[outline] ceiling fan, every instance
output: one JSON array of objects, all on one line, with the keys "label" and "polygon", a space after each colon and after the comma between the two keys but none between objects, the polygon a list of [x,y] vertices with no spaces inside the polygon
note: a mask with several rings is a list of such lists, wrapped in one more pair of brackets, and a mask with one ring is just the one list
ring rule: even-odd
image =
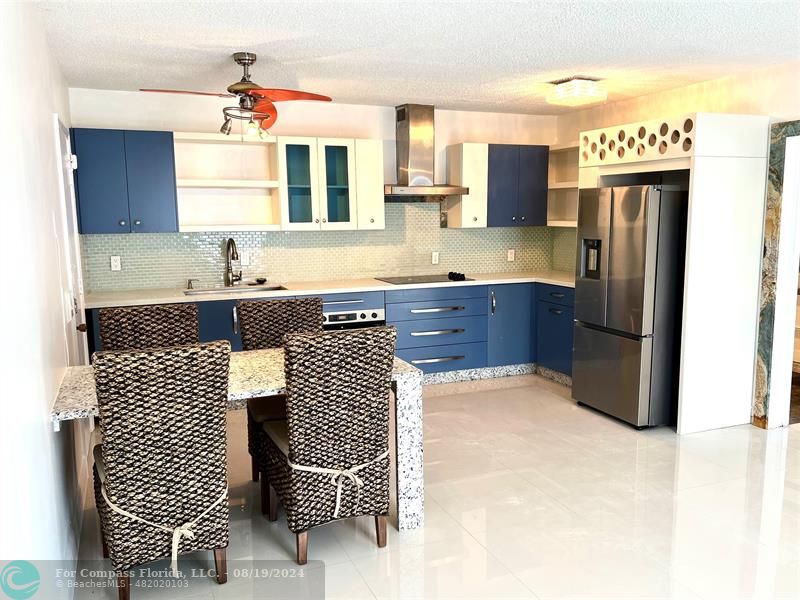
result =
[{"label": "ceiling fan", "polygon": [[331,101],[331,97],[297,90],[263,88],[259,85],[251,81],[250,66],[256,62],[256,54],[248,52],[237,52],[232,55],[235,62],[243,68],[243,75],[241,80],[228,86],[226,93],[203,92],[180,90],[156,89],[140,89],[144,92],[153,92],[234,98],[238,97],[240,105],[223,108],[224,122],[219,132],[228,135],[231,131],[233,119],[242,120],[248,120],[248,130],[253,132],[257,129],[262,137],[268,134],[268,130],[277,122],[277,110],[274,103],[281,101],[302,100]]}]

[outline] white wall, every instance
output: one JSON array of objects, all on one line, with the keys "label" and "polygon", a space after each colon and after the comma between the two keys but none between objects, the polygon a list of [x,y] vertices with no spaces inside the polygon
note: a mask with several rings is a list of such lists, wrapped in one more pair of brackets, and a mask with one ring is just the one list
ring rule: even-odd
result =
[{"label": "white wall", "polygon": [[[230,99],[163,94],[72,88],[69,92],[73,126],[80,127],[210,132],[217,131],[222,122],[222,108],[231,103]],[[395,182],[395,107],[309,102],[278,102],[278,121],[271,131],[273,135],[301,135],[305,136],[371,138],[384,140],[385,182]],[[443,182],[446,174],[445,149],[448,144],[470,141],[502,143],[549,144],[555,142],[557,117],[459,111],[435,110],[436,181]]]},{"label": "white wall", "polygon": [[20,3],[0,3],[0,86],[6,126],[0,140],[0,167],[2,171],[2,240],[6,251],[4,263],[2,386],[3,416],[0,427],[3,491],[0,497],[0,559],[75,559],[82,516],[82,484],[87,482],[83,452],[87,437],[81,425],[55,433],[49,420],[49,411],[67,363],[66,340],[58,276],[59,263],[58,232],[62,231],[62,209],[59,197],[59,158],[53,124],[53,113],[58,113],[63,123],[69,124],[68,92],[49,51],[36,8]]},{"label": "white wall", "polygon": [[695,112],[711,112],[768,115],[773,122],[800,118],[800,61],[746,74],[713,80],[654,94],[629,99],[558,116],[558,142],[564,143],[576,140],[581,131],[614,125],[675,116]]}]

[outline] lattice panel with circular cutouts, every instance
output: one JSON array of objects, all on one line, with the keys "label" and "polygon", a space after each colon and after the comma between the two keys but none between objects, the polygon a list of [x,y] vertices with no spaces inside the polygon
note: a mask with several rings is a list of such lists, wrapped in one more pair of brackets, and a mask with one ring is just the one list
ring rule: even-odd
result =
[{"label": "lattice panel with circular cutouts", "polygon": [[579,141],[579,163],[581,167],[609,165],[687,157],[692,156],[693,152],[696,123],[695,114],[682,117],[628,124],[582,132]]}]

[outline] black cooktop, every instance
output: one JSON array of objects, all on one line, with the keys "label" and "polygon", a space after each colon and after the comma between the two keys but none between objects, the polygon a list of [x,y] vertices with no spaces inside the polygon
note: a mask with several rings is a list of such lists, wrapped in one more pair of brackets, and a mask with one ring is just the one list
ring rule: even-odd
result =
[{"label": "black cooktop", "polygon": [[447,274],[423,275],[392,277],[376,277],[377,280],[396,285],[428,283],[437,283],[453,281],[472,281],[473,279],[465,277],[462,273],[451,272]]}]

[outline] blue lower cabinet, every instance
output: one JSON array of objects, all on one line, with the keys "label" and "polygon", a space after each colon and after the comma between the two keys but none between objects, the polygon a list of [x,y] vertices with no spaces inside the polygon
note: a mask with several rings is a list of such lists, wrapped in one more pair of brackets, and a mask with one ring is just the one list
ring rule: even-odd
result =
[{"label": "blue lower cabinet", "polygon": [[574,311],[572,307],[540,300],[536,302],[537,347],[536,351],[537,357],[536,361],[539,365],[571,376],[574,315]]},{"label": "blue lower cabinet", "polygon": [[470,343],[400,349],[396,350],[396,355],[402,359],[420,369],[425,373],[429,373],[486,367],[486,342],[480,342]]},{"label": "blue lower cabinet", "polygon": [[237,300],[225,300],[223,301],[212,301],[198,302],[199,337],[201,342],[206,342],[220,340],[230,340],[232,351],[242,351],[242,345],[238,322],[235,317],[234,310]]},{"label": "blue lower cabinet", "polygon": [[532,314],[534,284],[529,283],[489,286],[488,291],[488,353],[487,358],[489,367],[529,363],[536,361],[536,345],[535,340],[536,322]]},{"label": "blue lower cabinet", "polygon": [[396,347],[399,349],[469,343],[486,341],[486,316],[473,316],[471,317],[439,318],[408,321],[394,323],[397,333],[397,342]]}]

